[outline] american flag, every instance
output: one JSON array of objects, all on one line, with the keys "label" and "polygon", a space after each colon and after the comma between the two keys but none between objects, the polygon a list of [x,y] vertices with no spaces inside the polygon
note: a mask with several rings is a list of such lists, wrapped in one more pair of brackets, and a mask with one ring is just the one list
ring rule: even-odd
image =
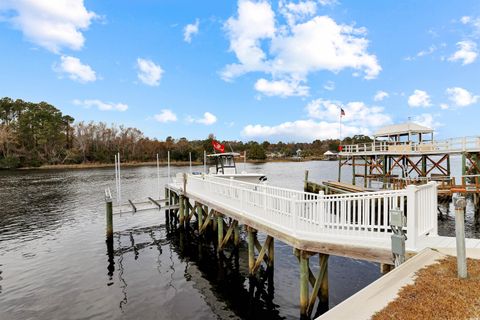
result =
[{"label": "american flag", "polygon": [[340,116],[345,116],[345,112],[343,108],[341,108],[341,111]]}]

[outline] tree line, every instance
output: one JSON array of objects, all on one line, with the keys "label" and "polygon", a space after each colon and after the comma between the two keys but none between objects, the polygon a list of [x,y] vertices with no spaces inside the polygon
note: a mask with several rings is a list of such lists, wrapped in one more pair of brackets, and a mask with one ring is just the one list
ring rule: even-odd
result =
[{"label": "tree line", "polygon": [[[96,163],[112,163],[115,153],[120,152],[123,161],[138,162],[155,161],[157,153],[162,161],[166,160],[168,151],[170,151],[172,161],[188,161],[191,153],[193,161],[202,161],[204,149],[209,153],[213,153],[212,141],[215,137],[212,133],[205,140],[194,140],[190,141],[185,138],[175,139],[169,136],[163,141],[146,137],[140,130],[130,127],[111,125],[101,122],[75,122],[74,118],[68,115],[64,115],[59,109],[46,102],[33,103],[4,97],[0,101],[0,168],[36,167],[42,165]],[[298,155],[297,150],[301,150],[301,157],[312,158],[321,157],[326,150],[338,150],[340,140],[316,140],[311,143],[271,143],[267,141],[260,143],[253,141],[246,142],[238,141],[226,141],[218,140],[226,146],[226,150],[238,152],[247,151],[248,159],[264,160],[268,157],[287,158]],[[344,139],[344,143],[368,142],[371,138],[364,136],[355,136]]]}]

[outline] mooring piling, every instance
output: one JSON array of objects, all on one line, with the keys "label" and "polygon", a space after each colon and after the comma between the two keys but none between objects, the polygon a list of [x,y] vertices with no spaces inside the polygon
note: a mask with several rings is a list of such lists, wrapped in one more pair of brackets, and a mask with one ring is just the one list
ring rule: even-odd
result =
[{"label": "mooring piling", "polygon": [[468,277],[467,270],[466,256],[465,237],[465,228],[464,224],[465,212],[466,203],[465,198],[460,196],[454,200],[455,210],[455,222],[456,244],[457,258],[457,262],[458,278],[464,279]]},{"label": "mooring piling", "polygon": [[112,238],[113,238],[113,206],[112,197],[110,192],[110,188],[105,190],[106,211],[106,233],[107,239]]}]

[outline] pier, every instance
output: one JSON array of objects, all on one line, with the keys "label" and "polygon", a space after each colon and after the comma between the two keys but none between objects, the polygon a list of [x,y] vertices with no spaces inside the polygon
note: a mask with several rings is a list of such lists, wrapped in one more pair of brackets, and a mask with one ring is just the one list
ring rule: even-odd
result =
[{"label": "pier", "polygon": [[[220,253],[226,245],[238,246],[240,228],[242,225],[247,235],[249,272],[253,276],[260,267],[274,268],[273,241],[281,241],[291,246],[299,261],[300,275],[300,312],[302,316],[309,317],[317,299],[328,300],[328,261],[329,254],[371,261],[393,266],[391,243],[390,211],[401,207],[407,219],[406,232],[408,238],[406,242],[407,256],[411,256],[426,248],[455,247],[455,238],[437,236],[437,186],[434,181],[420,186],[411,185],[403,190],[398,190],[328,195],[312,193],[203,175],[194,175],[180,174],[166,186],[166,194],[170,194],[170,203],[178,203],[179,208],[170,213],[170,219],[174,219],[181,229],[186,228],[195,216],[199,236],[209,228],[218,234],[217,249]],[[318,274],[314,275],[310,268],[311,256],[318,255],[320,268]],[[467,248],[480,247],[480,240],[467,238]],[[266,235],[266,240],[262,245],[256,238],[258,231]]]},{"label": "pier", "polygon": [[[177,232],[184,233],[203,239],[213,239],[217,254],[223,255],[225,250],[232,252],[230,256],[236,253],[243,240],[247,243],[248,275],[255,278],[260,270],[271,280],[274,270],[275,261],[274,242],[280,241],[292,247],[292,252],[298,260],[300,277],[298,289],[300,293],[300,313],[303,318],[310,318],[315,307],[322,308],[328,305],[328,260],[330,255],[340,256],[380,263],[382,272],[388,272],[396,262],[392,250],[392,235],[395,230],[391,224],[393,212],[400,212],[406,221],[402,229],[406,236],[404,256],[408,259],[426,248],[456,248],[456,238],[438,236],[437,230],[438,226],[437,215],[439,187],[437,182],[429,181],[421,185],[409,184],[402,189],[388,190],[376,190],[335,182],[326,183],[323,187],[308,181],[308,170],[305,174],[304,191],[270,186],[264,182],[253,183],[201,173],[179,173],[172,178],[168,169],[168,182],[164,187],[164,199],[147,197],[145,201],[131,201],[121,202],[121,182],[119,157],[116,163],[116,180],[117,202],[115,206],[109,188],[105,192],[106,203],[107,245],[113,253],[114,215],[129,212],[133,214],[145,210],[155,210],[164,213],[166,225],[173,226]],[[480,239],[466,239],[466,248],[480,248]],[[317,260],[319,268],[315,275],[311,267]],[[263,243],[259,241],[258,233],[264,234]]]}]

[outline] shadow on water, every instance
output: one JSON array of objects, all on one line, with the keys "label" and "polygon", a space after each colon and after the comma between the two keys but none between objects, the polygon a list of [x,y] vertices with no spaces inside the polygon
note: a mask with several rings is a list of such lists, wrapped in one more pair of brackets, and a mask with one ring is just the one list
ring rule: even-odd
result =
[{"label": "shadow on water", "polygon": [[[128,287],[125,279],[127,272],[123,264],[123,257],[127,254],[133,254],[136,261],[148,249],[154,249],[158,251],[157,267],[159,275],[163,273],[165,268],[169,268],[173,274],[180,265],[174,261],[174,257],[178,258],[184,265],[183,276],[185,280],[193,282],[193,287],[201,293],[206,303],[218,318],[234,317],[245,319],[261,318],[268,319],[285,319],[280,314],[278,305],[274,303],[275,292],[273,270],[261,268],[256,276],[248,277],[248,256],[243,241],[238,248],[228,248],[222,253],[217,253],[214,234],[209,234],[199,238],[195,231],[189,228],[185,233],[170,225],[160,225],[151,227],[130,229],[119,232],[115,232],[113,238],[106,240],[107,256],[107,286],[112,286],[115,281],[115,270],[118,275],[119,285],[122,290],[122,298],[118,305],[121,310],[128,304]],[[167,266],[162,264],[161,255],[167,255],[171,263]],[[136,237],[146,239],[147,235],[149,239],[142,242],[135,241]],[[175,288],[175,281],[172,276],[169,286]]]}]

